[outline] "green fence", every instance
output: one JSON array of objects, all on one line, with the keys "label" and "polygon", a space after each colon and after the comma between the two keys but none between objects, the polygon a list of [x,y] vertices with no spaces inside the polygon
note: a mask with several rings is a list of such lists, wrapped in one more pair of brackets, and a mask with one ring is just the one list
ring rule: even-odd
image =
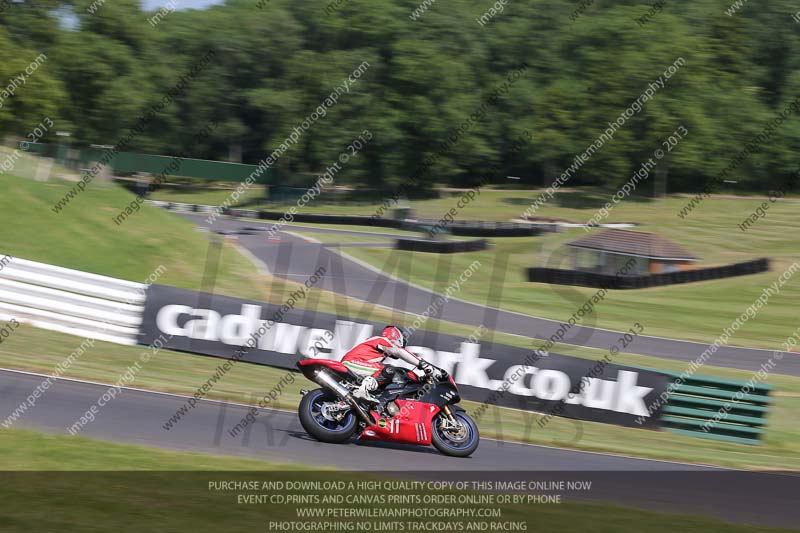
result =
[{"label": "green fence", "polygon": [[[765,431],[772,387],[768,385],[703,376],[690,376],[677,385],[672,385],[672,391],[662,411],[661,421],[662,427],[679,434],[746,444],[758,444]],[[661,371],[673,378],[673,384],[681,374]]]},{"label": "green fence", "polygon": [[[178,170],[169,173],[173,175],[217,181],[243,182],[256,170],[257,166],[228,162],[183,158]],[[166,171],[175,156],[119,152],[111,160],[110,165],[117,174],[147,173],[156,175]],[[29,145],[28,152],[44,156],[53,157],[63,164],[72,162],[84,168],[89,166],[92,162],[100,160],[105,152],[103,147],[70,148],[64,145],[38,143]],[[270,168],[260,175],[257,183],[267,183],[275,181],[277,177],[276,169]]]}]

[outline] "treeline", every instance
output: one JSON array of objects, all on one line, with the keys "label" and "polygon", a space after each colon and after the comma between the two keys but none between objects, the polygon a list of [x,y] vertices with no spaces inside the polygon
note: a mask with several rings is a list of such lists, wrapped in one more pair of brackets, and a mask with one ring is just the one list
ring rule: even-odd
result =
[{"label": "treeline", "polygon": [[[653,176],[639,188],[648,193],[667,182],[670,191],[699,190],[726,170],[746,145],[755,147],[724,176],[743,189],[766,191],[781,184],[800,167],[800,117],[786,107],[800,95],[800,24],[791,17],[798,8],[788,0],[747,4],[729,16],[731,0],[657,1],[651,5],[632,1],[512,0],[499,5],[489,0],[453,0],[432,4],[420,14],[418,0],[259,1],[235,0],[204,10],[144,12],[137,0],[20,0],[0,3],[0,135],[23,138],[47,116],[56,124],[43,141],[56,141],[54,131],[70,131],[74,143],[113,145],[155,107],[160,108],[126,149],[167,155],[186,151],[195,157],[256,163],[276,151],[278,168],[291,172],[314,172],[332,165],[365,128],[374,138],[344,164],[336,179],[369,188],[395,189],[413,175],[420,190],[435,184],[468,185],[484,182],[489,168],[494,181],[522,185],[548,185],[572,167],[564,186],[587,184],[618,187],[651,158],[656,162]],[[158,105],[210,51],[213,58],[168,104]],[[219,125],[197,145],[194,133],[212,121]],[[513,149],[519,137],[533,134],[523,149]],[[780,124],[768,127],[781,113],[787,114]]]}]

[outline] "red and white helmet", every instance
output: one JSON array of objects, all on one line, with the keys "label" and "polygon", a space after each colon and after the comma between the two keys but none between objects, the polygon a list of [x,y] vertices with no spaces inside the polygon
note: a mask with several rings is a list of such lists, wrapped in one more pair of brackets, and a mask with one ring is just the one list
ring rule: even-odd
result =
[{"label": "red and white helmet", "polygon": [[405,348],[408,340],[408,334],[405,329],[394,326],[386,326],[383,330],[381,336],[387,339],[395,346],[399,348]]}]

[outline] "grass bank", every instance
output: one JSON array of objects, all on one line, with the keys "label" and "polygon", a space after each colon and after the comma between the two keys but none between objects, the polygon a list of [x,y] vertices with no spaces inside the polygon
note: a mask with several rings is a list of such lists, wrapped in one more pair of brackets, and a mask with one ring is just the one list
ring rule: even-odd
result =
[{"label": "grass bank", "polygon": [[[121,224],[116,224],[112,219],[134,199],[134,195],[115,185],[98,182],[92,184],[58,214],[50,210],[72,186],[71,182],[54,181],[45,183],[3,174],[0,178],[0,227],[4,228],[0,252],[22,258],[134,281],[143,282],[160,264],[166,268],[157,283],[198,290],[203,286],[203,279],[209,247],[209,234],[198,232],[191,223],[163,210],[145,205]],[[265,292],[257,280],[257,269],[230,245],[225,245],[216,278],[216,291],[235,296],[251,296]]]}]

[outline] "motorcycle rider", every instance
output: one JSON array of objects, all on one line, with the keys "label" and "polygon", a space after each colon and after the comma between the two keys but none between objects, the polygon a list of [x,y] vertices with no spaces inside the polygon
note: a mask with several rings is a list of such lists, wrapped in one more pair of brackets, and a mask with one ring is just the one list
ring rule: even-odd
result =
[{"label": "motorcycle rider", "polygon": [[370,393],[381,389],[393,381],[395,376],[407,373],[407,369],[391,365],[384,365],[383,361],[388,357],[394,357],[402,360],[430,375],[437,373],[435,368],[406,349],[409,335],[407,330],[396,326],[388,325],[382,331],[381,335],[370,337],[347,352],[342,359],[342,363],[354,373],[364,377],[358,389],[353,391],[353,397],[379,404],[379,400]]}]

